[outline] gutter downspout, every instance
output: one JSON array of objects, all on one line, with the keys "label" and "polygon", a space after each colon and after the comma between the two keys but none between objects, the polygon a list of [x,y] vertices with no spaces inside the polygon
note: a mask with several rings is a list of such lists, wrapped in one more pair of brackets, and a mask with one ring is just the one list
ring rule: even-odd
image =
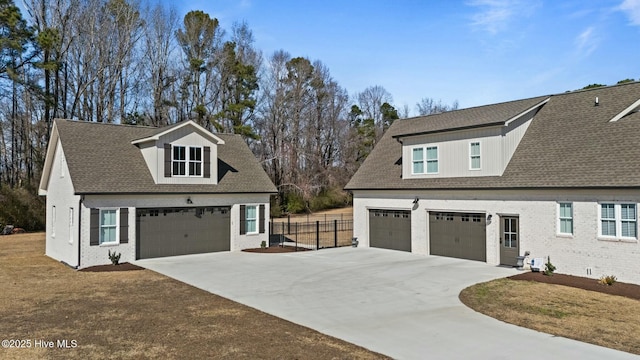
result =
[{"label": "gutter downspout", "polygon": [[81,253],[81,249],[82,243],[81,232],[82,222],[81,224],[82,215],[81,217],[82,211],[82,207],[84,195],[81,195],[78,204],[79,204],[78,211],[78,223],[77,221],[78,227],[78,256],[76,269],[80,269]]}]

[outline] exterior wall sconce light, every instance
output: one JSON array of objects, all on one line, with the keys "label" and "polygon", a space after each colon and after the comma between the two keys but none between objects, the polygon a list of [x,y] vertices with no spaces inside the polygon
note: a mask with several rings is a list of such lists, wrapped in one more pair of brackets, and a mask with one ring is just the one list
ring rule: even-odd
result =
[{"label": "exterior wall sconce light", "polygon": [[415,205],[418,204],[419,200],[418,196],[417,198],[416,196],[414,200],[413,201],[414,206]]},{"label": "exterior wall sconce light", "polygon": [[487,217],[487,221],[490,222],[491,222],[492,218],[492,214],[489,214]]},{"label": "exterior wall sconce light", "polygon": [[186,203],[189,204],[193,204],[193,202],[189,196],[186,200]]}]

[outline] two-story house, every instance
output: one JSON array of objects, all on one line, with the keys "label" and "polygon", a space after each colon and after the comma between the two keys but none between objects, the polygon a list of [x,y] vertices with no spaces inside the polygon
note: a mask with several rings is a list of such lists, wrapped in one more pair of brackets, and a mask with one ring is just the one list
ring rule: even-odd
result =
[{"label": "two-story house", "polygon": [[559,272],[596,278],[605,275],[616,275],[620,280],[640,283],[640,245],[638,239],[638,206],[640,195],[640,82],[470,108],[394,122],[345,188],[353,193],[354,213],[354,234],[364,246],[384,248],[482,261],[492,264],[515,265],[517,256],[530,252],[532,258],[551,258]]},{"label": "two-story house", "polygon": [[97,123],[57,119],[53,125],[39,189],[39,195],[46,195],[46,254],[75,268],[81,268],[110,263],[108,252],[121,253],[121,262],[145,258],[234,250],[259,247],[262,241],[268,242],[269,196],[277,190],[242,138],[232,134],[214,134],[190,120],[161,128]]}]

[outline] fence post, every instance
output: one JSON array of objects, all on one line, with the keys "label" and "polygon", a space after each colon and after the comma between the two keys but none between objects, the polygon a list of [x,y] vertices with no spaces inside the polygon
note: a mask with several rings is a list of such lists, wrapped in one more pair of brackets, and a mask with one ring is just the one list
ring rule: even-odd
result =
[{"label": "fence post", "polygon": [[[287,234],[289,235],[291,234],[290,223],[290,215],[287,215],[287,231],[288,229]],[[283,232],[284,230],[284,223],[283,225]]]},{"label": "fence post", "polygon": [[334,247],[338,248],[338,220],[334,220]]},{"label": "fence post", "polygon": [[319,233],[320,221],[316,221],[316,250],[318,250],[320,249],[319,244]]},{"label": "fence post", "polygon": [[295,244],[297,250],[298,244],[298,223],[295,223]]}]

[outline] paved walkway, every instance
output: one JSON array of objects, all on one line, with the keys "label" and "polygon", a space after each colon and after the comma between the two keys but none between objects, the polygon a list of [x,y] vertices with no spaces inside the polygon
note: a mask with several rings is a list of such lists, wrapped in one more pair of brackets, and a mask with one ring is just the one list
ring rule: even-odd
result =
[{"label": "paved walkway", "polygon": [[141,260],[137,264],[208,291],[279,317],[398,359],[581,359],[638,359],[634,355],[546,334],[503,323],[475,312],[462,304],[458,298],[459,291],[470,285],[517,273],[516,270],[492,266],[478,262],[368,248],[340,248],[287,254],[260,254],[240,252],[204,254]]}]

